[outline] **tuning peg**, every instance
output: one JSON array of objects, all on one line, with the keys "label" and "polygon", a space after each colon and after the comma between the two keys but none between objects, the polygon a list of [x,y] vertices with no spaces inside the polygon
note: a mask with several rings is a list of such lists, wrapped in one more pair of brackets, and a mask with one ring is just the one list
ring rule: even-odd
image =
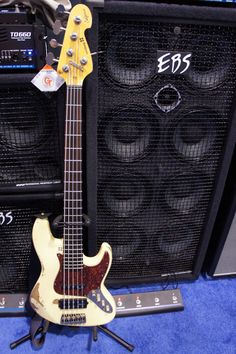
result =
[{"label": "tuning peg", "polygon": [[66,28],[62,27],[61,21],[60,20],[56,20],[53,26],[53,33],[56,35],[58,35],[63,29],[65,32]]},{"label": "tuning peg", "polygon": [[60,60],[56,59],[53,53],[49,52],[46,57],[46,62],[48,65],[52,65],[59,61]]},{"label": "tuning peg", "polygon": [[66,14],[67,16],[71,13],[70,12],[65,10],[65,7],[61,4],[57,7],[56,12],[56,17],[59,19],[64,19],[65,17]]},{"label": "tuning peg", "polygon": [[52,48],[62,47],[62,44],[58,43],[59,42],[55,39],[51,39],[49,43]]},{"label": "tuning peg", "polygon": [[95,52],[91,53],[91,56],[98,55],[96,54],[104,53],[104,51],[97,51],[99,52]]}]

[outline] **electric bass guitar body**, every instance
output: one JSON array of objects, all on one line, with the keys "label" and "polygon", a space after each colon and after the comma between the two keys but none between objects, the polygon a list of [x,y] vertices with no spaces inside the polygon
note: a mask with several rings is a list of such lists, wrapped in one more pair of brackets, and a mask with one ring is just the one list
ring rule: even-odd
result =
[{"label": "electric bass guitar body", "polygon": [[33,243],[41,264],[41,274],[31,293],[30,300],[32,308],[42,317],[51,322],[63,325],[78,326],[95,326],[110,322],[114,318],[115,312],[115,303],[113,298],[104,285],[104,281],[110,269],[112,257],[111,250],[109,244],[103,243],[98,254],[94,257],[87,257],[83,254],[83,268],[78,270],[63,270],[63,239],[55,238],[51,233],[48,219],[42,215],[42,218],[37,218],[34,225],[33,232]]}]

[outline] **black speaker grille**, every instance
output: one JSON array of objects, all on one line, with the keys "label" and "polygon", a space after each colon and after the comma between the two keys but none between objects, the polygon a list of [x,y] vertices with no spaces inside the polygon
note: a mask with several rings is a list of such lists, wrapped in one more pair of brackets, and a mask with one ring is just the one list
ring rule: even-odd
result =
[{"label": "black speaker grille", "polygon": [[60,203],[56,203],[51,200],[40,200],[40,195],[37,201],[24,202],[23,199],[21,203],[2,203],[0,207],[0,230],[1,234],[0,241],[0,292],[27,292],[29,289],[30,279],[34,279],[39,270],[32,266],[36,264],[35,259],[32,263],[31,254],[35,257],[37,256],[32,251],[32,229],[35,218],[40,212],[50,212],[54,217],[61,213],[60,207]]},{"label": "black speaker grille", "polygon": [[42,93],[31,84],[10,85],[8,86],[4,85],[0,86],[0,145],[1,149],[0,156],[0,186],[7,186],[28,183],[54,183],[60,181],[61,177],[61,166],[59,146],[59,137],[57,107],[57,95],[49,97]]},{"label": "black speaker grille", "polygon": [[6,28],[7,27],[1,27],[0,25],[0,42],[4,42],[8,40],[8,34]]},{"label": "black speaker grille", "polygon": [[[97,228],[99,245],[105,240],[112,245],[114,258],[109,280],[121,280],[144,277],[158,277],[174,273],[178,275],[192,273],[194,268],[213,195],[217,176],[224,151],[224,147],[232,116],[231,112],[235,90],[236,70],[236,29],[231,27],[196,24],[158,22],[154,19],[106,14],[99,14],[99,45],[98,68],[99,117],[98,124],[98,159]],[[157,74],[157,50],[188,52],[192,52],[192,60],[189,72],[185,75]]]}]

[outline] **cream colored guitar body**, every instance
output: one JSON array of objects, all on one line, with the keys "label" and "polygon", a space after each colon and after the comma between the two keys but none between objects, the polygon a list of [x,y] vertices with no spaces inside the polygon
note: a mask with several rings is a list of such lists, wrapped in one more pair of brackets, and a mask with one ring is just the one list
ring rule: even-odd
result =
[{"label": "cream colored guitar body", "polygon": [[59,257],[63,255],[63,239],[54,238],[50,230],[50,226],[47,217],[43,217],[36,219],[33,229],[33,243],[41,264],[41,274],[32,291],[30,297],[30,301],[33,309],[42,317],[49,321],[57,324],[73,326],[94,326],[104,324],[109,322],[115,317],[115,301],[104,285],[104,281],[110,269],[112,258],[112,253],[109,244],[103,243],[98,254],[94,257],[87,257],[83,255],[84,266],[87,268],[89,274],[90,267],[96,268],[104,260],[105,254],[107,259],[105,273],[103,276],[99,289],[93,289],[86,297],[86,308],[60,308],[59,305],[66,301],[72,305],[74,299],[84,299],[84,297],[69,295],[65,295],[60,294],[55,291],[55,281],[61,268]]}]

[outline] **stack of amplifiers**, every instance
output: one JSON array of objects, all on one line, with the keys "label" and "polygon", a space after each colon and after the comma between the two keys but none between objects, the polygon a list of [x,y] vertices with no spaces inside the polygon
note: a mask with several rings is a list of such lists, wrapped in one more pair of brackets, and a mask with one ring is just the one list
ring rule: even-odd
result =
[{"label": "stack of amplifiers", "polygon": [[161,280],[170,277],[174,279],[194,279],[199,275],[214,224],[233,150],[233,138],[236,133],[235,106],[236,78],[236,9],[219,8],[145,2],[117,1],[105,1],[104,7],[93,7],[93,29],[88,33],[91,50],[99,53],[94,62],[94,71],[87,80],[87,137],[93,144],[88,145],[87,155],[88,167],[88,185],[97,187],[88,189],[89,214],[93,221],[89,233],[91,255],[96,253],[95,234],[98,247],[104,241],[110,242],[113,250],[113,264],[107,281],[111,285]]},{"label": "stack of amplifiers", "polygon": [[[45,62],[45,41],[46,27],[37,22],[33,15],[24,8],[0,10],[0,41],[1,61],[0,72],[1,76],[0,91],[0,145],[1,149],[0,156],[0,193],[21,192],[40,192],[60,189],[62,177],[62,160],[61,137],[59,133],[59,126],[64,117],[64,111],[63,90],[53,93],[42,93],[30,82]],[[29,64],[33,66],[28,69]]]},{"label": "stack of amplifiers", "polygon": [[[51,220],[62,213],[63,153],[64,95],[63,89],[53,93],[44,93],[38,90],[31,82],[36,73],[45,63],[45,26],[35,22],[30,13],[20,8],[19,12],[9,9],[0,11],[0,119],[0,264],[0,314],[15,313],[24,310],[23,302],[24,296],[19,294],[27,294],[39,270],[39,265],[36,261],[37,257],[32,251],[32,227],[36,216],[42,212],[49,214]],[[20,303],[14,307],[8,303],[8,294],[14,299],[13,303]]]}]

